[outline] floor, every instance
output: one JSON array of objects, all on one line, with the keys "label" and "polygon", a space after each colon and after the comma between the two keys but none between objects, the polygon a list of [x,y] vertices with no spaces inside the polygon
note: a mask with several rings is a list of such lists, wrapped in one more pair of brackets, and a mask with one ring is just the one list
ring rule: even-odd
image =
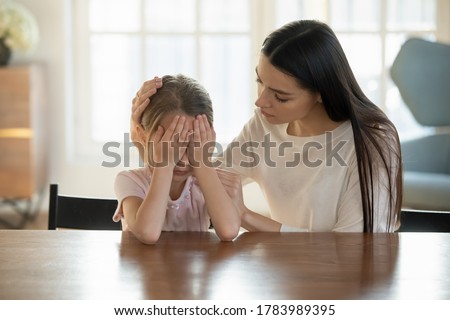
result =
[{"label": "floor", "polygon": [[[37,214],[34,218],[26,222],[23,228],[17,228],[20,221],[20,216],[17,214],[12,214],[0,212],[0,217],[2,221],[0,221],[0,229],[31,229],[40,230],[38,229],[46,230],[48,226],[48,216],[47,212],[41,212]],[[5,224],[3,220],[7,222]]]},{"label": "floor", "polygon": [[[32,206],[32,210],[35,212],[30,219],[27,219],[26,223],[21,227],[23,215],[18,211],[24,211],[26,207],[27,203],[22,201],[17,202],[17,204],[11,205],[10,201],[6,201],[0,198],[0,229],[36,229],[36,230],[48,228],[48,201],[44,200],[40,203],[35,199],[33,199]],[[44,195],[44,199],[48,199],[48,196]]]},{"label": "floor", "polygon": [[39,230],[37,229],[47,230],[48,228],[48,212],[46,211],[44,212],[40,212],[36,218],[34,220],[27,223],[26,224],[24,228],[25,229],[34,229]]}]

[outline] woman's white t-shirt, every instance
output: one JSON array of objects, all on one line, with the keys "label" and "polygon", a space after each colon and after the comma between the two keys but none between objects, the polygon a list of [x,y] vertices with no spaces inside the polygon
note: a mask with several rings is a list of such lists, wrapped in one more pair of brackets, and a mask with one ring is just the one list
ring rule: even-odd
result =
[{"label": "woman's white t-shirt", "polygon": [[[270,217],[283,225],[281,231],[298,231],[321,232],[332,231],[363,232],[363,213],[358,171],[352,127],[350,121],[346,121],[334,130],[321,135],[309,137],[297,137],[286,134],[287,124],[275,125],[268,123],[257,108],[255,114],[244,127],[238,137],[230,143],[221,157],[216,160],[221,161],[222,167],[229,168],[258,183],[264,195],[270,210]],[[387,207],[383,201],[376,205],[378,211],[374,219],[374,232],[386,232]],[[384,191],[377,188],[376,192]]]}]

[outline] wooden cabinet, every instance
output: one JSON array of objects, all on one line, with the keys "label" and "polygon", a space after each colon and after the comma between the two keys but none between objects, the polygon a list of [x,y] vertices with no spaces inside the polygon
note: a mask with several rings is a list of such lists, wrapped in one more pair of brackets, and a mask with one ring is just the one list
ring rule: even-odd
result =
[{"label": "wooden cabinet", "polygon": [[47,179],[47,131],[49,115],[45,109],[44,82],[43,73],[41,67],[37,65],[29,65],[25,66],[14,66],[0,67],[0,199],[14,199],[29,198],[45,189]]}]

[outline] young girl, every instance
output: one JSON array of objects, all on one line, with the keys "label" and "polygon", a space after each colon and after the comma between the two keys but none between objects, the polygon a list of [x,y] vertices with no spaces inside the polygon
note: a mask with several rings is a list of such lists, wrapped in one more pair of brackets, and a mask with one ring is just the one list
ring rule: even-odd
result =
[{"label": "young girl", "polygon": [[[221,179],[235,201],[241,215],[242,227],[251,231],[290,231],[393,232],[398,225],[402,199],[402,163],[399,138],[395,127],[382,111],[365,96],[355,78],[342,48],[336,36],[329,26],[318,21],[300,20],[288,24],[272,32],[263,43],[259,61],[256,67],[256,79],[258,83],[258,98],[255,103],[257,107],[254,115],[224,153],[223,164],[243,177],[256,181],[262,190],[270,209],[270,217],[258,214],[248,209],[242,200],[242,192],[238,176],[222,172]],[[148,99],[158,87],[158,81],[151,81],[144,84],[139,92],[142,98],[133,99],[133,119],[138,119],[140,113],[148,103]],[[257,146],[244,155],[238,147],[250,141]],[[248,154],[256,155],[254,159],[263,159],[258,165],[248,166]]]},{"label": "young girl", "polygon": [[215,137],[212,126],[213,114],[210,97],[203,87],[194,80],[182,75],[163,77],[164,85],[153,97],[150,104],[143,114],[141,124],[137,130],[139,140],[146,143],[140,150],[146,166],[142,168],[119,172],[115,182],[115,191],[119,204],[113,219],[118,222],[122,218],[123,230],[130,230],[142,243],[151,244],[157,242],[162,231],[207,231],[211,223],[220,239],[224,241],[229,241],[235,238],[240,228],[240,218],[236,209],[221,183],[214,169],[209,162]]}]

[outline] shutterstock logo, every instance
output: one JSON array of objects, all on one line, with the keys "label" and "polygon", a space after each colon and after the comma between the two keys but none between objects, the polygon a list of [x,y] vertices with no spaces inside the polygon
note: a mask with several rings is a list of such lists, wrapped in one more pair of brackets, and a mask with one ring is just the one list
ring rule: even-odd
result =
[{"label": "shutterstock logo", "polygon": [[[150,157],[151,166],[160,167],[168,166],[169,152],[178,160],[186,150],[190,165],[194,167],[205,165],[213,167],[219,167],[230,168],[235,165],[245,168],[251,168],[263,165],[269,168],[281,167],[290,168],[302,165],[311,168],[323,166],[349,166],[341,155],[344,153],[343,149],[349,141],[347,140],[333,141],[332,132],[325,132],[325,142],[310,141],[301,146],[296,145],[291,141],[277,142],[271,139],[271,134],[267,133],[262,141],[248,141],[242,142],[234,141],[226,145],[226,149],[222,144],[210,142],[201,146],[198,142],[183,143],[167,142],[162,145],[163,154],[162,161],[155,161]],[[110,168],[119,166],[130,167],[131,151],[136,146],[130,141],[129,133],[124,133],[123,152],[121,153],[121,143],[111,141],[103,145],[102,152],[108,159],[102,162],[101,166]],[[197,148],[202,148],[201,153],[203,155],[201,160],[195,160],[193,155]],[[151,151],[153,146],[150,141],[146,149]],[[138,166],[143,167],[145,163],[140,158]]]}]

